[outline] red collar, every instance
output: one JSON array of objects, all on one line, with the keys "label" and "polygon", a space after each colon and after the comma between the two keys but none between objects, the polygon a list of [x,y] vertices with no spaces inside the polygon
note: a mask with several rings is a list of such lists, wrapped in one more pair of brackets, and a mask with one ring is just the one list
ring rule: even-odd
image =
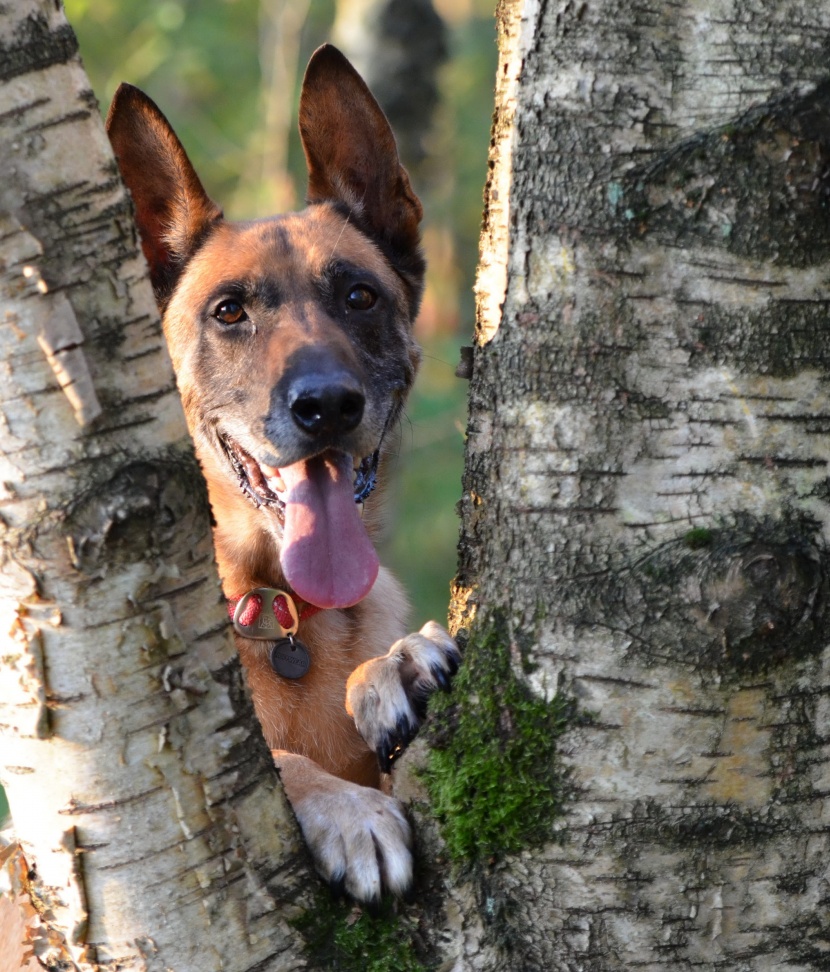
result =
[{"label": "red collar", "polygon": [[[228,599],[228,613],[233,622],[236,631],[246,637],[258,640],[270,640],[295,634],[301,623],[324,609],[310,603],[301,601],[289,593],[278,589],[261,587],[254,589],[236,598]],[[273,608],[270,613],[268,607]]]}]

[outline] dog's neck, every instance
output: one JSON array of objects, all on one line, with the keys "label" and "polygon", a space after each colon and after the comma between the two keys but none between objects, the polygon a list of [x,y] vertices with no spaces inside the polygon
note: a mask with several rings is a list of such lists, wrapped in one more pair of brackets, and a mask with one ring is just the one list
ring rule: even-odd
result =
[{"label": "dog's neck", "polygon": [[[292,593],[280,566],[280,557],[282,541],[282,526],[276,510],[256,507],[238,487],[221,476],[207,476],[211,505],[215,516],[214,540],[217,563],[225,595],[228,599],[235,598],[257,587],[274,588]],[[382,469],[381,484],[366,503],[364,520],[371,539],[376,543],[382,531],[383,496],[386,477]]]}]

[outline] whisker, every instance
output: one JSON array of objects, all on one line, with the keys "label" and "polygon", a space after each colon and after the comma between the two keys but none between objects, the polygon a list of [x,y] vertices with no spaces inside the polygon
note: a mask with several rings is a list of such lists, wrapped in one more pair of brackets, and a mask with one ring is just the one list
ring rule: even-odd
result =
[{"label": "whisker", "polygon": [[442,357],[437,355],[427,353],[421,349],[423,359],[426,359],[443,365],[454,370],[456,365]]},{"label": "whisker", "polygon": [[341,228],[340,233],[332,248],[331,255],[330,253],[329,262],[334,256],[334,254],[339,244],[345,230],[350,221],[351,215],[351,211],[349,211],[346,217],[346,219]]}]

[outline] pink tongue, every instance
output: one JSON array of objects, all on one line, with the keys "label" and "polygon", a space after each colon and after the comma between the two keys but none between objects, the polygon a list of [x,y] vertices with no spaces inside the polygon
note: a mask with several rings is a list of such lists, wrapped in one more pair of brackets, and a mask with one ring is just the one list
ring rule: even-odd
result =
[{"label": "pink tongue", "polygon": [[353,493],[353,473],[351,457],[341,453],[329,453],[278,470],[286,486],[284,534],[281,566],[288,583],[300,598],[322,608],[339,608],[351,606],[362,600],[373,587],[379,568],[377,554],[364,528]]}]

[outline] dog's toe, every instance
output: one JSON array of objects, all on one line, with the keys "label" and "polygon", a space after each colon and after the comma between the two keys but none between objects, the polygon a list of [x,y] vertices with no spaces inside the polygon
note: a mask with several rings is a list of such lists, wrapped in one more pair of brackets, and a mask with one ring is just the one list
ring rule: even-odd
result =
[{"label": "dog's toe", "polygon": [[388,773],[393,763],[414,737],[425,717],[429,698],[436,690],[447,691],[460,662],[460,653],[455,642],[446,631],[434,622],[428,622],[420,631],[409,635],[395,643],[386,655],[368,661],[353,672],[347,684],[346,707],[367,744],[376,752],[381,770]]},{"label": "dog's toe", "polygon": [[342,780],[327,773],[308,758],[275,750],[274,755],[285,789],[317,868],[336,896],[347,895],[370,907],[379,905],[384,892],[402,896],[409,892],[412,882],[411,829],[401,803],[380,791]]}]

